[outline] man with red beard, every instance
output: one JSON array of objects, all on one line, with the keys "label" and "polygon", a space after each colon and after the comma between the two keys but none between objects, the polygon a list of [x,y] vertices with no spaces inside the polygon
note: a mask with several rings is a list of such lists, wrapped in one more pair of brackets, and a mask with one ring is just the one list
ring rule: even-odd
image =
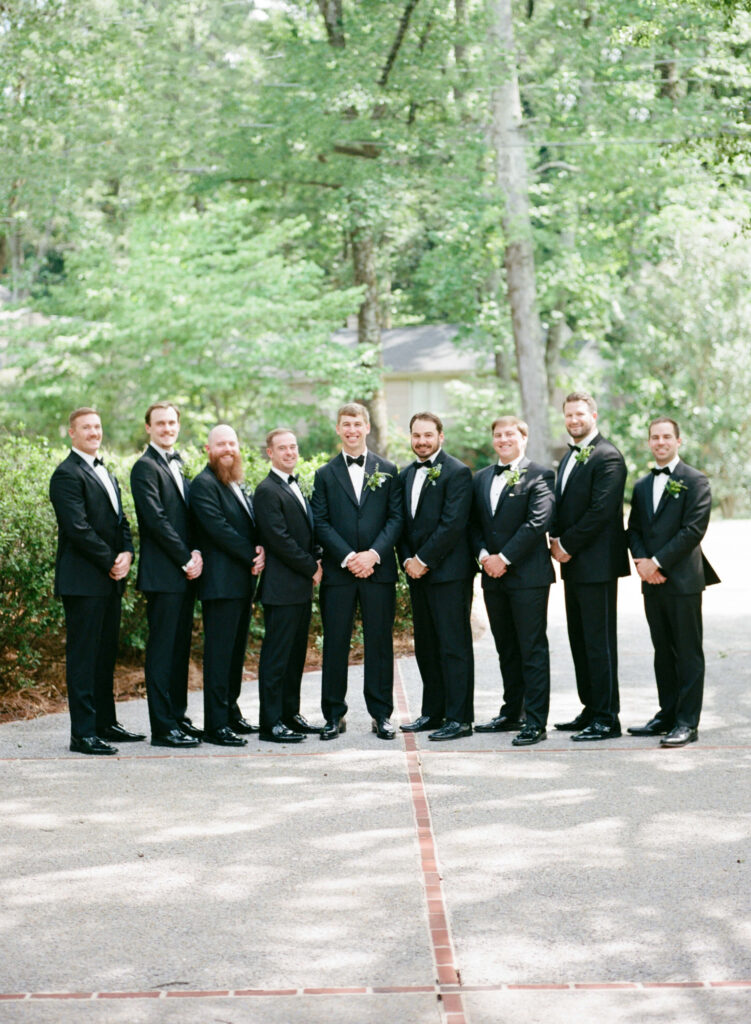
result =
[{"label": "man with red beard", "polygon": [[208,464],[191,484],[190,507],[198,526],[204,566],[199,582],[199,597],[202,603],[204,626],[204,741],[224,746],[243,746],[248,742],[237,733],[258,732],[257,728],[244,719],[238,705],[252,605],[256,581],[264,566],[264,550],[257,542],[257,531],[251,495],[242,488],[243,468],[237,435],[229,425],[219,424],[210,431],[206,446]]}]

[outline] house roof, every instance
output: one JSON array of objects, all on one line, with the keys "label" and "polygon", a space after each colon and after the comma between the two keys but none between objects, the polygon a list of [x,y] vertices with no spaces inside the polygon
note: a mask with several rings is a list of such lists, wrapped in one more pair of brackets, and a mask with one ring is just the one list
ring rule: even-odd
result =
[{"label": "house roof", "polygon": [[[463,374],[485,373],[493,370],[492,356],[487,353],[478,353],[454,341],[461,329],[456,325],[439,324],[411,326],[387,329],[381,332],[384,368],[389,376],[410,376],[421,375],[454,377]],[[350,347],[357,344],[357,330],[343,329],[334,333],[333,339]]]}]

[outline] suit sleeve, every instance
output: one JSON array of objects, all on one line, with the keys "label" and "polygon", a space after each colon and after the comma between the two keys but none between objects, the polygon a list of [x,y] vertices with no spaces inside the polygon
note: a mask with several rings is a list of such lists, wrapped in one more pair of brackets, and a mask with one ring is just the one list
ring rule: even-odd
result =
[{"label": "suit sleeve", "polygon": [[290,532],[283,508],[283,499],[280,489],[273,484],[277,493],[272,492],[270,488],[259,487],[255,493],[255,508],[261,543],[287,567],[307,578],[312,578],[317,569],[317,563],[313,556],[303,549]]},{"label": "suit sleeve", "polygon": [[591,545],[600,533],[609,526],[618,515],[622,502],[627,472],[623,458],[617,450],[608,448],[592,463],[592,480],[590,501],[586,511],[573,526],[564,531],[558,539],[566,552],[572,556]]},{"label": "suit sleeve", "polygon": [[314,488],[311,500],[311,505],[314,517],[316,538],[324,550],[332,556],[338,563],[342,562],[353,549],[352,545],[342,538],[332,525],[327,475],[324,471],[326,466],[316,471],[314,482]]},{"label": "suit sleeve", "polygon": [[388,483],[388,498],[387,514],[383,526],[370,546],[374,550],[378,553],[382,563],[394,551],[399,540],[403,528],[404,518],[402,503],[402,488],[399,481],[397,467],[392,464],[387,464],[386,470],[391,473]]},{"label": "suit sleeve", "polygon": [[200,476],[195,479],[191,488],[191,508],[196,519],[203,531],[210,537],[213,544],[252,570],[255,555],[254,545],[239,533],[227,518],[220,500],[219,483],[214,484],[203,480]]},{"label": "suit sleeve", "polygon": [[[429,568],[434,568],[441,563],[466,533],[472,501],[472,474],[467,466],[456,467],[445,479],[443,503],[439,523],[427,541],[414,553]],[[426,481],[424,487],[432,486],[430,481]]]},{"label": "suit sleeve", "polygon": [[131,488],[142,531],[147,531],[152,539],[177,566],[181,567],[190,561],[191,553],[175,530],[167,516],[159,489],[158,470],[153,466],[147,464],[145,460],[139,459],[132,468],[130,480]]},{"label": "suit sleeve", "polygon": [[[119,552],[113,550],[101,536],[94,530],[89,521],[85,497],[84,483],[77,474],[59,468],[52,476],[50,483],[50,498],[56,514],[60,530],[78,553],[105,573],[109,573]],[[127,539],[131,538],[128,528]],[[133,550],[132,545],[125,550]]]},{"label": "suit sleeve", "polygon": [[406,526],[407,520],[407,503],[411,500],[411,496],[407,494],[406,486],[407,469],[401,471],[398,477],[398,482],[400,493],[400,502],[402,513],[403,528],[396,547],[398,557],[399,565],[402,566],[404,562],[414,554],[407,540]]},{"label": "suit sleeve", "polygon": [[645,491],[645,483],[641,481],[635,485],[632,497],[627,529],[627,539],[629,548],[634,559],[650,557],[644,538],[643,528],[644,502],[647,498]]},{"label": "suit sleeve", "polygon": [[508,541],[503,544],[502,554],[509,563],[513,565],[523,560],[538,542],[540,536],[550,528],[554,514],[555,499],[553,491],[554,477],[552,470],[547,470],[529,481],[527,512],[525,520]]},{"label": "suit sleeve", "polygon": [[[699,545],[708,527],[711,510],[711,493],[709,481],[702,473],[688,480],[688,487],[684,500],[680,529],[669,541],[653,554],[666,571],[686,557]],[[677,500],[669,496],[668,501]]]}]

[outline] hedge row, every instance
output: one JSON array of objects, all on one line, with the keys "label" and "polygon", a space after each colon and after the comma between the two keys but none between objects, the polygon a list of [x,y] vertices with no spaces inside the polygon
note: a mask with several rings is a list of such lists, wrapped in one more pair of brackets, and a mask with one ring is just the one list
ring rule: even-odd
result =
[{"label": "hedge row", "polygon": [[[0,435],[0,680],[4,687],[32,686],[43,678],[46,652],[62,649],[65,629],[61,602],[52,595],[57,533],[55,517],[48,496],[49,476],[68,452],[66,445],[52,446],[45,440],[29,440]],[[144,597],[135,590],[135,565],[123,601],[120,654],[131,659],[144,650],[147,633]],[[121,484],[125,510],[131,524],[138,554],[137,523],[129,486],[130,470],[139,453],[124,455],[105,453],[106,462]],[[268,471],[268,462],[255,451],[244,451],[246,478],[252,488]],[[410,619],[407,583],[400,581],[397,598],[397,630],[408,628]],[[194,476],[206,462],[204,452],[197,448],[181,448],[188,476]],[[302,484],[311,487],[315,469],[329,458],[326,454],[299,463]],[[251,627],[251,636],[256,642],[263,636],[263,616],[258,608]],[[313,636],[320,638],[320,618],[314,605]],[[197,626],[200,622],[200,606],[197,607]]]}]

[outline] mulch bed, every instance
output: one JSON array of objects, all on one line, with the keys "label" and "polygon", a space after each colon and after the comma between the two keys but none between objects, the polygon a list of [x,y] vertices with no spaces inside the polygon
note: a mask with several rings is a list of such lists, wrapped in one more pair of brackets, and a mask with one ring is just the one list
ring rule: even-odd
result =
[{"label": "mulch bed", "polygon": [[[59,644],[42,651],[42,666],[37,673],[37,682],[20,688],[4,685],[0,680],[0,724],[18,720],[25,720],[67,710],[67,693],[65,683],[64,650]],[[142,656],[118,663],[114,681],[115,697],[118,702],[146,697]],[[411,632],[406,632],[394,636],[394,650],[397,657],[410,656],[415,652]],[[194,659],[191,663],[189,677],[189,690],[202,690],[202,668],[200,660]],[[248,652],[245,669],[250,678],[257,678],[258,644],[253,644]],[[311,671],[321,668],[321,651],[311,643],[306,660],[306,669]],[[359,665],[363,659],[362,644],[351,648],[350,663]]]}]

